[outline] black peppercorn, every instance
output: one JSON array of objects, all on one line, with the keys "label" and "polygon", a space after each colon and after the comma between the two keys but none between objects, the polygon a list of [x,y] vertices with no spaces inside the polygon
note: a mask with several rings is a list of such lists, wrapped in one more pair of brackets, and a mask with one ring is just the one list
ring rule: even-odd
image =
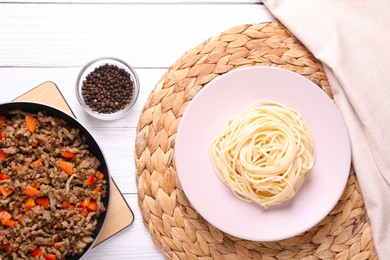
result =
[{"label": "black peppercorn", "polygon": [[82,96],[86,105],[90,107],[94,111],[99,113],[108,114],[116,112],[124,108],[132,99],[134,95],[134,83],[129,73],[125,70],[115,65],[107,63],[96,68],[86,76],[86,78],[83,82],[81,90],[82,90]]}]

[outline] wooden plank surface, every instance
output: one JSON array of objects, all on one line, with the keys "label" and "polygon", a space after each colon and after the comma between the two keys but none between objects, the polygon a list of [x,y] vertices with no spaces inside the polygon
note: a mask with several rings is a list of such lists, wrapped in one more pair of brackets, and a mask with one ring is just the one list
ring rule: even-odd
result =
[{"label": "wooden plank surface", "polygon": [[[195,3],[199,4],[200,3],[211,4],[209,3],[218,4],[237,4],[238,0],[212,0],[214,1],[206,0],[189,1],[177,0],[154,0],[153,2],[149,1],[131,0],[118,0],[110,2],[106,0],[72,0],[71,3],[94,4],[134,4],[132,5],[139,4],[167,5],[170,4],[182,4],[186,2],[194,4]],[[45,3],[50,4],[57,3],[55,4],[62,3],[70,3],[70,0],[41,0],[38,2],[25,1],[15,0],[10,0],[6,3],[33,3],[40,4]],[[248,0],[240,2],[243,4],[262,4],[262,0]]]},{"label": "wooden plank surface", "polygon": [[[52,67],[81,66],[91,60],[103,56],[110,56],[122,58],[135,67],[168,67],[188,49],[217,34],[233,26],[272,19],[270,15],[266,13],[264,5],[248,3],[240,4],[228,3],[201,3],[191,2],[187,4],[183,3],[156,4],[141,1],[134,4],[88,4],[76,3],[71,5],[64,3],[57,3],[52,5],[23,3],[9,4],[0,9],[0,35],[7,35],[0,40],[0,65],[15,66],[48,66]],[[30,23],[27,28],[26,22]]]},{"label": "wooden plank surface", "polygon": [[[122,195],[118,189],[117,185],[113,182],[111,194],[111,201],[109,206],[105,224],[99,236],[95,246],[109,238],[133,223],[134,217],[133,213]],[[22,95],[16,98],[15,101],[33,101],[49,105],[57,108],[74,117],[74,115],[58,88],[53,82],[45,82]]]}]

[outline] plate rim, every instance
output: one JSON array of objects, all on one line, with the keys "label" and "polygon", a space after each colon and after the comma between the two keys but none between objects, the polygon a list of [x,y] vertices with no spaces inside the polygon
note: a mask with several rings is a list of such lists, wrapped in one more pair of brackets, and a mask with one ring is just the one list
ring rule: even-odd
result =
[{"label": "plate rim", "polygon": [[[192,206],[204,219],[217,228],[226,233],[243,239],[266,242],[269,241],[275,241],[289,238],[300,234],[307,231],[322,221],[333,209],[337,204],[341,197],[344,191],[349,178],[349,174],[351,166],[352,157],[352,153],[348,130],[345,120],[332,99],[317,85],[314,82],[300,74],[287,69],[270,66],[250,66],[252,67],[238,68],[233,70],[219,76],[203,86],[203,87],[193,98],[183,113],[182,117],[178,126],[174,148],[175,166],[178,178],[184,193]],[[301,80],[306,81],[306,84],[318,88],[317,94],[326,100],[335,111],[334,111],[339,118],[338,119],[341,127],[340,131],[342,131],[346,138],[345,141],[347,155],[346,156],[347,159],[345,171],[343,178],[338,180],[344,183],[340,186],[343,187],[337,194],[335,201],[332,201],[330,209],[324,210],[323,214],[311,225],[307,226],[299,231],[288,235],[281,236],[277,236],[268,239],[264,237],[238,234],[236,232],[232,232],[212,221],[209,218],[204,212],[200,212],[198,206],[194,205],[194,199],[190,196],[188,194],[183,184],[183,175],[180,171],[180,162],[178,162],[178,149],[177,148],[181,141],[183,124],[187,115],[194,103],[193,101],[197,102],[196,100],[221,80],[224,80],[234,74],[241,73],[249,70],[253,71],[262,70],[275,70],[290,76],[299,78]]]}]

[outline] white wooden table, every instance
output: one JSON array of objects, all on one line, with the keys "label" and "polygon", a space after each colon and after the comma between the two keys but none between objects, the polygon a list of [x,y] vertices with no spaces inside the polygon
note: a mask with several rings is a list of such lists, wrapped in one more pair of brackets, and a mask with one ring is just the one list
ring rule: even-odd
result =
[{"label": "white wooden table", "polygon": [[[157,0],[151,1],[119,0],[112,2],[101,0],[66,0],[12,1],[0,1],[0,102],[7,102],[46,81],[53,81],[59,88],[76,116],[94,135],[105,152],[112,176],[135,214],[135,220],[132,225],[101,244],[89,252],[85,259],[165,259],[160,250],[153,242],[143,223],[137,201],[137,189],[135,179],[134,148],[137,122],[144,103],[157,82],[168,68],[186,51],[234,26],[249,23],[256,23],[275,20],[258,0],[201,0],[195,1],[175,0],[169,1]],[[116,57],[127,61],[134,67],[140,79],[141,89],[139,98],[135,106],[126,117],[115,121],[100,121],[92,118],[83,111],[77,101],[74,92],[77,75],[82,66],[90,60],[104,56]]]}]

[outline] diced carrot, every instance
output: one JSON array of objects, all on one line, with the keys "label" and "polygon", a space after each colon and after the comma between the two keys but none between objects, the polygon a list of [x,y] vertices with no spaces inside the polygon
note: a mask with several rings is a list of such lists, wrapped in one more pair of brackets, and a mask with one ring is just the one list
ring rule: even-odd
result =
[{"label": "diced carrot", "polygon": [[6,188],[2,185],[0,185],[0,192],[4,198],[8,197],[13,191],[14,190],[10,188]]},{"label": "diced carrot", "polygon": [[65,151],[61,153],[61,156],[68,159],[71,159],[75,157],[75,154],[67,151]]},{"label": "diced carrot", "polygon": [[89,186],[87,185],[92,185],[95,181],[95,176],[92,174],[90,174],[84,182],[84,185]]},{"label": "diced carrot", "polygon": [[20,223],[21,223],[26,216],[25,212],[24,214],[23,214],[19,217],[17,221]]},{"label": "diced carrot", "polygon": [[3,209],[3,210],[0,211],[0,221],[3,222],[11,219],[12,217],[12,215],[7,211]]},{"label": "diced carrot", "polygon": [[49,204],[49,202],[48,198],[44,197],[40,197],[36,199],[36,203],[39,205],[43,206],[44,208],[48,208]]},{"label": "diced carrot", "polygon": [[82,208],[86,208],[89,204],[91,200],[91,199],[92,198],[88,197],[86,198],[82,201],[80,205]]},{"label": "diced carrot", "polygon": [[60,244],[58,243],[54,243],[53,247],[56,249],[59,249],[60,248]]},{"label": "diced carrot", "polygon": [[98,196],[99,192],[102,192],[103,188],[102,190],[102,187],[98,186],[100,187],[95,188],[92,192],[92,193],[95,197]]},{"label": "diced carrot", "polygon": [[91,199],[91,200],[87,207],[90,211],[94,211],[94,213],[97,209],[97,203],[96,201]]},{"label": "diced carrot", "polygon": [[35,250],[31,252],[31,255],[35,257],[43,255],[42,254],[42,249],[40,248],[36,249]]},{"label": "diced carrot", "polygon": [[39,182],[35,180],[33,184],[33,187],[37,189],[40,187],[40,183]]},{"label": "diced carrot", "polygon": [[56,229],[59,227],[59,224],[57,223],[53,225],[53,228]]},{"label": "diced carrot", "polygon": [[36,206],[36,204],[33,198],[31,197],[29,197],[25,202],[25,208],[26,210],[30,210],[32,208]]},{"label": "diced carrot", "polygon": [[15,167],[14,165],[14,170],[17,171],[21,170],[21,169],[24,167],[20,165],[16,165]]},{"label": "diced carrot", "polygon": [[0,139],[5,139],[6,136],[5,135],[1,130],[0,132]]},{"label": "diced carrot", "polygon": [[4,209],[0,211],[0,218],[2,225],[12,227],[14,227],[16,223],[13,219],[12,221],[12,215]]},{"label": "diced carrot", "polygon": [[35,118],[29,115],[26,115],[25,119],[26,121],[27,127],[29,132],[34,133],[35,130],[37,126],[38,120]]},{"label": "diced carrot", "polygon": [[62,201],[61,206],[62,209],[65,209],[69,207],[69,204],[67,200],[63,200],[65,201]]},{"label": "diced carrot", "polygon": [[82,208],[80,213],[81,213],[84,218],[86,218],[87,217],[89,212],[87,208]]},{"label": "diced carrot", "polygon": [[31,168],[33,168],[38,165],[42,165],[42,159],[40,158],[35,161],[33,161],[30,165]]},{"label": "diced carrot", "polygon": [[2,224],[5,226],[14,227],[16,223],[17,222],[11,219],[8,220],[3,222]]},{"label": "diced carrot", "polygon": [[99,171],[98,172],[98,177],[96,177],[100,180],[103,180],[104,178],[104,174]]},{"label": "diced carrot", "polygon": [[76,208],[75,205],[71,204],[72,205],[69,205],[68,209],[70,210],[74,210]]},{"label": "diced carrot", "polygon": [[31,197],[38,195],[40,193],[39,190],[32,186],[28,185],[27,185],[25,189],[24,189],[22,193]]},{"label": "diced carrot", "polygon": [[0,180],[4,180],[11,179],[11,177],[7,175],[3,174],[0,173]]},{"label": "diced carrot", "polygon": [[33,141],[31,144],[32,147],[37,147],[38,143]]},{"label": "diced carrot", "polygon": [[5,155],[4,151],[0,150],[0,159],[3,160],[5,159]]},{"label": "diced carrot", "polygon": [[73,164],[71,162],[60,160],[58,163],[59,168],[67,174],[70,175],[74,174],[73,173]]},{"label": "diced carrot", "polygon": [[55,255],[53,254],[46,254],[45,256],[45,260],[56,260],[57,259]]}]

